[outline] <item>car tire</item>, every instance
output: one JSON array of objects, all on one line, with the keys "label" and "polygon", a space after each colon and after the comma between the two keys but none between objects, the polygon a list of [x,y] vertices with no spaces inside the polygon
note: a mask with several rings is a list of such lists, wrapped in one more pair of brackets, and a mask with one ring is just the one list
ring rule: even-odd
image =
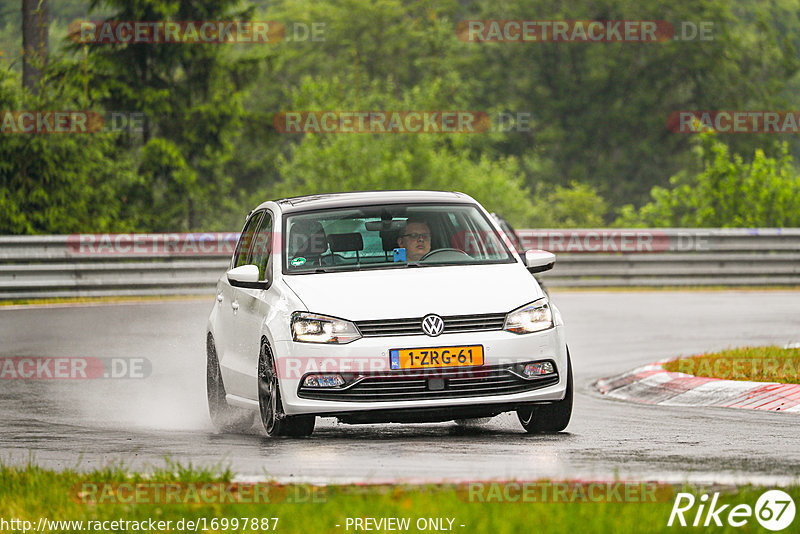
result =
[{"label": "car tire", "polygon": [[254,417],[252,411],[230,406],[226,399],[226,392],[220,370],[217,353],[212,335],[209,333],[207,337],[207,381],[206,385],[209,414],[213,424],[217,429],[223,432],[244,432],[253,427]]},{"label": "car tire", "polygon": [[570,356],[567,349],[567,360],[568,366],[566,391],[563,400],[548,404],[535,404],[521,407],[516,410],[518,418],[524,429],[529,433],[558,432],[564,430],[570,422],[573,402],[573,376]]},{"label": "car tire", "polygon": [[273,437],[304,437],[312,434],[315,426],[315,416],[287,416],[283,411],[276,365],[274,356],[267,339],[262,337],[258,368],[258,389],[259,411],[262,423],[268,436]]}]

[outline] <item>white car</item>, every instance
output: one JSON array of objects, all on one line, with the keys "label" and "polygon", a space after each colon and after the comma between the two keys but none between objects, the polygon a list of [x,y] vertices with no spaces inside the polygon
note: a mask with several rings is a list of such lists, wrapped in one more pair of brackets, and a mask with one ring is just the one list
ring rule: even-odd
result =
[{"label": "white car", "polygon": [[529,273],[552,269],[556,256],[545,251],[528,251],[520,257],[482,206],[464,193],[427,191],[380,191],[313,195],[265,202],[249,213],[228,271],[218,281],[216,300],[207,324],[207,391],[211,420],[222,431],[242,431],[251,427],[257,412],[268,435],[304,436],[312,434],[316,416],[335,417],[344,423],[470,421],[514,410],[527,432],[561,431],[569,424],[572,408],[572,371],[561,315]]}]

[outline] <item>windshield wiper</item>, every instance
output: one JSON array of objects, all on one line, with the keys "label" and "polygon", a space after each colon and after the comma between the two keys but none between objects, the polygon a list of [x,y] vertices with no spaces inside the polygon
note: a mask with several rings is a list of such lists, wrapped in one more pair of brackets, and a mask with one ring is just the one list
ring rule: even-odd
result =
[{"label": "windshield wiper", "polygon": [[354,270],[374,270],[381,269],[400,268],[404,268],[410,265],[406,263],[399,262],[395,263],[371,264],[358,264]]},{"label": "windshield wiper", "polygon": [[411,266],[418,266],[415,264],[399,263],[373,264],[359,264],[321,267],[317,267],[313,269],[307,269],[290,273],[293,274],[309,274],[326,273],[345,272],[367,270],[372,270],[398,268],[405,268]]},{"label": "windshield wiper", "polygon": [[471,265],[475,265],[474,263],[464,262],[422,262],[414,264],[415,266],[422,267],[445,266]]}]

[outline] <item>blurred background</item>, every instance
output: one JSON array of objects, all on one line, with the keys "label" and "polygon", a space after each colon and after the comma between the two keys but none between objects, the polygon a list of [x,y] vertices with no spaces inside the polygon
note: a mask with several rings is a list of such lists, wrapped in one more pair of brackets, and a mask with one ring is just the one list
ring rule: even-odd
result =
[{"label": "blurred background", "polygon": [[[800,110],[800,0],[690,0],[667,3],[653,0],[479,1],[336,0],[247,2],[215,0],[0,0],[0,111],[92,110],[106,117],[144,117],[143,121],[82,135],[28,135],[11,132],[7,123],[0,134],[0,234],[64,234],[78,232],[180,232],[240,230],[245,212],[266,199],[311,193],[371,189],[440,189],[466,192],[519,228],[656,227],[800,227],[800,142],[795,134],[673,133],[666,124],[670,114],[680,110]],[[473,110],[489,113],[493,125],[487,132],[466,134],[287,134],[275,130],[273,116],[289,110]],[[471,42],[458,38],[457,23],[475,19],[576,20],[660,20],[676,27],[676,38],[655,42]],[[286,28],[285,38],[273,43],[83,43],[69,38],[70,24],[85,21],[278,21]],[[706,28],[693,36],[686,29]]]}]

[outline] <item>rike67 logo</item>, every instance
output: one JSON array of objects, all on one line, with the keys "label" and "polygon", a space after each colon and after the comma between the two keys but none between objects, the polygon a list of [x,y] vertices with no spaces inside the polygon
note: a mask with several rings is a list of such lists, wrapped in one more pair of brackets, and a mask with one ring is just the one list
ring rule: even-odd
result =
[{"label": "rike67 logo", "polygon": [[782,531],[792,524],[796,511],[795,504],[791,496],[780,490],[768,490],[759,497],[754,508],[747,504],[739,504],[734,506],[730,504],[718,505],[719,493],[714,493],[710,501],[708,494],[702,494],[698,500],[691,493],[677,493],[667,526],[702,526],[707,527],[713,525],[722,527],[725,523],[734,527],[741,527],[747,524],[753,516],[762,527],[771,531]]}]

